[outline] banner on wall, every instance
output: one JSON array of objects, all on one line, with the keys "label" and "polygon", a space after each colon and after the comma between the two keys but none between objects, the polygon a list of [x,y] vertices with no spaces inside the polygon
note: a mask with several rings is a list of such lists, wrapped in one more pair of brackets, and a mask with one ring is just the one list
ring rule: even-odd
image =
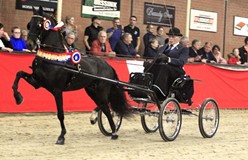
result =
[{"label": "banner on wall", "polygon": [[120,17],[120,0],[82,0],[82,17],[85,17],[90,18],[94,16],[97,16],[102,18],[100,19],[111,20],[115,17]]},{"label": "banner on wall", "polygon": [[244,36],[248,36],[248,18],[236,16],[234,18],[234,29],[233,27],[234,31],[234,35]]},{"label": "banner on wall", "polygon": [[212,32],[217,32],[217,13],[213,12],[203,11],[201,10],[191,9],[190,24],[190,29],[197,30],[207,31]]},{"label": "banner on wall", "polygon": [[42,6],[44,11],[49,12],[53,12],[57,10],[57,0],[16,0],[16,9],[25,10],[32,10],[32,7],[36,8],[37,10],[39,6]]},{"label": "banner on wall", "polygon": [[144,24],[149,24],[160,25],[166,27],[172,27],[174,26],[175,16],[175,7],[173,6],[164,5],[160,4],[149,3],[145,2],[144,7]]}]

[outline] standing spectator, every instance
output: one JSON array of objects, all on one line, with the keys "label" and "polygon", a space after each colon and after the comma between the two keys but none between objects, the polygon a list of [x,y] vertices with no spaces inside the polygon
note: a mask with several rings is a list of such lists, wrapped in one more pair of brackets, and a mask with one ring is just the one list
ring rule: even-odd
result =
[{"label": "standing spectator", "polygon": [[115,50],[116,54],[118,54],[117,56],[135,57],[140,57],[136,52],[131,42],[132,42],[132,35],[129,33],[124,33],[122,36],[121,40],[118,42],[116,46],[114,52]]},{"label": "standing spectator", "polygon": [[146,47],[146,49],[144,53],[144,58],[152,58],[157,57],[159,53],[158,54],[159,42],[157,38],[153,38],[149,40],[149,45],[150,46]]},{"label": "standing spectator", "polygon": [[64,25],[62,30],[65,34],[65,37],[68,33],[73,32],[74,32],[74,33],[77,39],[78,34],[78,30],[77,25],[74,24],[75,20],[74,17],[70,16],[66,16],[65,21],[65,25]]},{"label": "standing spectator", "polygon": [[98,39],[94,40],[92,44],[91,51],[90,53],[97,56],[104,56],[115,57],[116,53],[112,51],[110,44],[107,40],[107,33],[104,31],[100,31],[98,34]]},{"label": "standing spectator", "polygon": [[195,38],[192,42],[191,47],[189,47],[189,55],[188,62],[192,63],[195,62],[201,62],[201,56],[202,56],[199,51],[201,47],[201,41],[196,39]]},{"label": "standing spectator", "polygon": [[238,48],[234,48],[232,51],[232,53],[229,53],[228,56],[228,64],[241,64],[240,59],[239,53],[239,49]]},{"label": "standing spectator", "polygon": [[163,37],[164,33],[164,29],[163,26],[158,26],[157,29],[157,33],[156,38],[157,38],[159,43],[159,47],[161,47],[165,45],[165,38]]},{"label": "standing spectator", "polygon": [[144,52],[146,51],[148,46],[149,46],[149,40],[153,38],[156,38],[154,31],[155,29],[153,25],[152,24],[148,24],[146,28],[147,30],[147,32],[143,37],[144,49],[145,47]]},{"label": "standing spectator", "polygon": [[216,59],[217,63],[223,64],[227,64],[227,63],[226,59],[223,58],[221,52],[220,51],[220,47],[218,45],[214,45],[212,49],[212,52],[214,56]]},{"label": "standing spectator", "polygon": [[4,26],[1,22],[0,25],[0,50],[11,52],[13,51],[11,41],[10,43],[10,38],[7,32],[4,32]]},{"label": "standing spectator", "polygon": [[91,22],[92,20],[92,24],[85,29],[84,36],[84,42],[86,50],[86,51],[90,51],[91,49],[92,42],[98,38],[98,33],[103,30],[103,27],[99,26],[101,25],[101,23],[100,19],[96,16],[94,16],[93,18],[92,16]]},{"label": "standing spectator", "polygon": [[244,40],[244,44],[245,42],[244,46],[240,47],[239,49],[239,53],[241,64],[248,64],[248,55],[247,57],[248,51],[248,38],[247,36]]},{"label": "standing spectator", "polygon": [[148,47],[149,41],[151,38],[155,38],[156,37],[154,31],[155,28],[154,27],[152,24],[148,24],[146,28],[147,32],[143,37],[143,41],[146,48],[147,45]]},{"label": "standing spectator", "polygon": [[13,50],[18,51],[30,52],[31,51],[27,49],[26,43],[21,37],[21,29],[19,27],[15,26],[16,27],[13,27],[11,31],[12,33],[12,35],[10,39],[11,43],[13,47]]},{"label": "standing spectator", "polygon": [[107,34],[109,41],[109,42],[111,46],[111,47],[113,51],[115,47],[118,42],[121,38],[122,32],[122,26],[120,24],[120,18],[116,17],[113,20],[113,27],[108,29],[107,30]]},{"label": "standing spectator", "polygon": [[132,16],[130,17],[130,21],[129,25],[125,26],[124,28],[124,32],[130,33],[132,36],[132,44],[135,49],[136,53],[138,53],[140,45],[140,29],[136,26],[135,26],[137,22],[137,18],[136,16]]},{"label": "standing spectator", "polygon": [[202,55],[201,60],[201,62],[206,63],[216,63],[217,61],[212,52],[212,46],[213,46],[212,42],[206,42],[204,46],[204,47],[199,50],[200,55]]}]

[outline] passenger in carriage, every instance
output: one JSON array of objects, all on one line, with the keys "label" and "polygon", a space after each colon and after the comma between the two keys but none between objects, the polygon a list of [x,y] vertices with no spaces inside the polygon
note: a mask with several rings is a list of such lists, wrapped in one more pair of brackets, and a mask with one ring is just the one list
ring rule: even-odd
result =
[{"label": "passenger in carriage", "polygon": [[154,63],[150,63],[150,64],[145,66],[144,72],[149,72],[153,74],[154,76],[154,84],[158,86],[161,90],[164,93],[162,94],[164,97],[168,95],[170,87],[171,87],[173,82],[178,78],[186,74],[183,68],[184,65],[187,61],[189,54],[189,49],[181,44],[178,42],[180,42],[180,38],[183,36],[178,28],[174,27],[175,28],[171,28],[167,34],[169,37],[169,44],[171,45],[168,45],[160,56],[154,60]]},{"label": "passenger in carriage", "polygon": [[159,53],[158,52],[159,44],[159,40],[156,38],[152,38],[149,40],[149,44],[148,47],[145,48],[144,57],[145,58],[152,58],[157,57]]},{"label": "passenger in carriage", "polygon": [[4,31],[4,26],[1,22],[0,24],[0,50],[5,51],[11,52],[13,51],[11,41],[10,43],[10,38],[7,32]]}]

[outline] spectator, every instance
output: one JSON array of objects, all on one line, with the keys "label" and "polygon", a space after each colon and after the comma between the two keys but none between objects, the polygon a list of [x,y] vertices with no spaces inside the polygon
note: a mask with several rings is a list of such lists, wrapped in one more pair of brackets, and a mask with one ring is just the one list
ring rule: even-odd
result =
[{"label": "spectator", "polygon": [[147,29],[147,33],[143,36],[143,40],[145,47],[148,46],[149,42],[150,39],[156,37],[154,34],[155,34],[154,31],[154,26],[152,24],[148,24],[146,28]]},{"label": "spectator", "polygon": [[84,42],[86,50],[86,51],[90,51],[91,49],[92,42],[98,38],[98,33],[103,30],[103,27],[99,26],[101,25],[101,23],[100,19],[96,16],[94,16],[93,18],[92,16],[91,22],[92,20],[92,24],[85,29],[84,36]]},{"label": "spectator", "polygon": [[70,16],[66,16],[65,21],[65,25],[63,27],[62,32],[64,32],[65,36],[69,33],[71,32],[75,32],[74,33],[77,39],[78,34],[78,30],[77,25],[74,24],[75,20],[74,17]]},{"label": "spectator", "polygon": [[76,36],[74,32],[69,32],[66,36],[65,38],[66,42],[65,44],[68,50],[68,52],[74,52],[76,50],[81,51],[81,49],[77,47],[76,43],[75,45]]},{"label": "spectator", "polygon": [[159,43],[159,47],[161,47],[165,45],[165,38],[163,37],[164,33],[164,29],[163,26],[158,26],[157,29],[157,34],[156,38],[157,38]]},{"label": "spectator", "polygon": [[26,43],[21,37],[21,29],[19,27],[15,26],[16,27],[13,27],[11,31],[12,33],[12,35],[10,39],[11,43],[13,47],[13,50],[18,51],[30,52],[31,51],[27,49]]},{"label": "spectator", "polygon": [[104,31],[100,31],[98,34],[98,39],[94,40],[92,44],[91,51],[90,53],[96,56],[104,56],[115,57],[116,53],[112,51],[110,44],[107,40],[107,33]]},{"label": "spectator", "polygon": [[146,30],[147,28],[147,32],[143,37],[144,49],[144,53],[145,55],[145,50],[146,52],[148,45],[149,47],[149,40],[153,38],[156,38],[154,31],[154,26],[152,24],[148,24],[150,25],[147,25]]},{"label": "spectator", "polygon": [[1,22],[0,25],[0,50],[11,52],[13,51],[11,41],[10,43],[10,38],[7,32],[4,32],[4,26]]},{"label": "spectator", "polygon": [[131,16],[130,18],[129,25],[125,26],[124,28],[124,32],[130,33],[132,36],[132,44],[135,49],[136,53],[138,53],[140,45],[140,29],[136,26],[135,26],[137,22],[137,17],[135,16]]},{"label": "spectator", "polygon": [[131,42],[132,42],[132,35],[129,33],[124,33],[122,36],[121,40],[118,42],[116,46],[114,51],[115,51],[117,55],[118,53],[118,56],[136,57],[140,57],[136,52]]},{"label": "spectator", "polygon": [[26,30],[22,30],[21,33],[21,37],[26,43],[28,36],[28,31]]},{"label": "spectator", "polygon": [[[169,43],[172,45],[169,50],[165,53],[160,55],[155,61],[155,66],[153,62],[151,67],[151,65],[149,65],[145,66],[145,70],[143,71],[153,73],[154,77],[154,84],[158,86],[163,92],[164,93],[164,97],[163,98],[169,94],[169,90],[174,80],[186,74],[183,68],[184,65],[187,61],[189,50],[184,46],[179,43],[182,36],[179,29],[175,27],[172,27],[167,34],[169,37]],[[157,65],[159,62],[159,64],[163,63],[163,65]]]},{"label": "spectator", "polygon": [[212,49],[212,52],[215,58],[216,58],[216,62],[222,64],[227,64],[227,63],[226,59],[223,58],[221,52],[220,51],[220,47],[218,45],[214,45]]},{"label": "spectator", "polygon": [[241,64],[240,59],[239,53],[239,49],[238,48],[234,48],[232,51],[232,53],[229,53],[228,56],[228,64]]},{"label": "spectator", "polygon": [[181,44],[186,47],[188,48],[189,46],[189,42],[190,44],[189,39],[190,38],[186,36],[182,36],[180,40],[180,44]]},{"label": "spectator", "polygon": [[201,60],[201,62],[206,63],[216,63],[217,61],[213,54],[211,50],[212,50],[212,46],[213,46],[212,42],[206,42],[204,46],[204,47],[199,50],[200,55],[202,55]]},{"label": "spectator", "polygon": [[201,47],[201,41],[196,39],[195,38],[192,42],[191,47],[189,47],[189,55],[188,62],[192,63],[195,62],[201,62],[201,56],[202,56],[199,52],[199,51]]},{"label": "spectator", "polygon": [[145,58],[153,58],[158,56],[158,54],[159,42],[157,38],[153,38],[149,40],[149,46],[147,47],[146,48],[144,55]]},{"label": "spectator", "polygon": [[248,38],[247,36],[244,40],[244,44],[245,42],[244,46],[240,47],[239,49],[239,53],[241,64],[248,64],[248,55],[247,57],[248,51]]},{"label": "spectator", "polygon": [[111,47],[113,51],[115,47],[118,42],[121,38],[122,34],[122,26],[120,24],[120,18],[116,17],[115,17],[112,22],[113,22],[113,27],[108,29],[107,30],[107,34],[109,41],[109,42],[111,46]]}]

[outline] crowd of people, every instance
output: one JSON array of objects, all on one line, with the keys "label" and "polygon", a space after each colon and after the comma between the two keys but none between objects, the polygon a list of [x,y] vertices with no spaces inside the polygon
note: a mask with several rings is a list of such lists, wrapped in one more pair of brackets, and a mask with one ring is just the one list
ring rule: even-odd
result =
[{"label": "crowd of people", "polygon": [[[137,20],[137,16],[131,16],[128,25],[124,26],[121,25],[120,18],[113,18],[112,23],[112,27],[104,29],[101,25],[101,21],[97,16],[91,17],[91,24],[85,28],[84,33],[83,42],[85,46],[86,54],[90,54],[98,56],[121,57],[135,57],[137,58],[142,57],[148,59],[157,57],[165,52],[172,45],[169,37],[170,33],[165,34],[165,28],[161,26],[156,27],[152,24],[148,24],[146,28],[147,33],[144,34],[143,38],[140,37],[140,29],[136,26]],[[193,39],[191,43],[189,37],[180,35],[179,43],[188,49],[188,56],[187,63],[192,63],[196,62],[209,63],[232,64],[248,64],[248,59],[247,55],[248,51],[248,37],[245,38],[243,47],[235,48],[227,55],[227,59],[224,58],[219,45],[214,44],[211,42],[205,42],[203,46],[201,41],[197,39]],[[33,52],[27,48],[26,43],[28,32],[27,30],[22,30],[17,26],[12,27],[11,32],[11,36],[6,32],[4,30],[4,25],[0,22],[0,50],[10,52],[16,51]],[[64,22],[65,24],[61,30],[65,38],[65,47],[66,45],[69,52],[76,49],[81,51],[81,49],[76,45],[78,40],[78,28],[75,24],[75,20],[74,17],[66,16]],[[169,30],[181,34],[178,28],[174,27]],[[144,45],[144,51],[141,55],[140,47],[142,42]]]}]

